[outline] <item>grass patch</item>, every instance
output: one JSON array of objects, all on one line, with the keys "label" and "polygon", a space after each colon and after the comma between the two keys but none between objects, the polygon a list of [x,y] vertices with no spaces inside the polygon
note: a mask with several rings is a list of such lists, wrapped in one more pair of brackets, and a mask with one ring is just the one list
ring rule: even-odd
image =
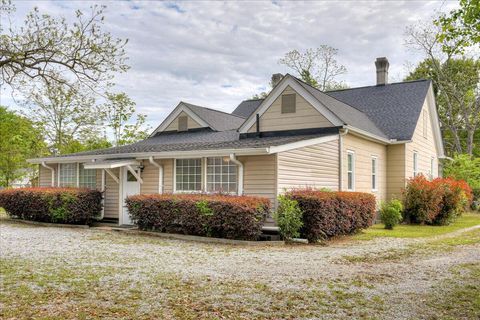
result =
[{"label": "grass patch", "polygon": [[458,230],[478,225],[480,225],[480,214],[470,213],[466,213],[458,218],[455,222],[447,226],[410,225],[404,225],[404,224],[396,226],[393,230],[389,230],[385,229],[383,224],[376,224],[369,228],[351,237],[356,240],[370,240],[383,237],[404,238],[422,238],[435,236],[449,233]]}]

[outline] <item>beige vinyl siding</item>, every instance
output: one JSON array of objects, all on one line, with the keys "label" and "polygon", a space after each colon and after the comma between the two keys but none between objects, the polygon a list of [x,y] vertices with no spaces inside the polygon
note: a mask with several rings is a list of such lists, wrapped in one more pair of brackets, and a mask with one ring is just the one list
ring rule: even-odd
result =
[{"label": "beige vinyl siding", "polygon": [[400,198],[402,190],[405,186],[406,179],[405,152],[406,148],[405,144],[398,144],[396,145],[389,145],[387,148],[387,199]]},{"label": "beige vinyl siding", "polygon": [[140,193],[143,194],[154,194],[159,193],[159,168],[156,167],[147,161],[144,161],[144,168],[142,174],[141,172],[141,177],[143,181],[143,182],[140,186]]},{"label": "beige vinyl siding", "polygon": [[[260,117],[260,131],[269,131],[290,130],[310,128],[329,127],[334,126],[327,119],[310,104],[299,94],[296,94],[296,113],[288,113],[282,114],[281,111],[282,95],[287,94],[294,94],[296,93],[289,85],[282,93]],[[250,132],[256,132],[256,123],[247,131]]]},{"label": "beige vinyl siding", "polygon": [[297,187],[311,187],[320,188],[325,187],[334,190],[338,190],[339,178],[339,151],[338,140],[328,142],[278,153],[278,194],[282,193],[286,189],[291,189]]},{"label": "beige vinyl siding", "polygon": [[[353,191],[371,193],[375,195],[378,201],[386,199],[387,189],[387,146],[350,134],[343,136],[343,181],[343,190],[347,190],[348,181],[347,174],[348,159],[347,158],[347,151],[353,151],[355,155],[355,190]],[[377,191],[372,191],[372,158],[373,156],[377,157]]]},{"label": "beige vinyl siding", "polygon": [[182,111],[168,126],[164,131],[177,131],[178,129],[178,117],[185,116],[188,118],[187,125],[188,123],[188,129],[190,129],[201,128],[202,126],[197,122],[189,116],[184,112]]},{"label": "beige vinyl siding", "polygon": [[174,160],[172,159],[166,159],[162,160],[157,160],[157,162],[161,163],[163,166],[163,184],[164,182],[163,188],[163,192],[166,193],[172,193],[173,191],[173,173],[174,169],[173,168],[173,164]]},{"label": "beige vinyl siding", "polygon": [[[42,187],[50,187],[52,186],[51,181],[52,181],[51,176],[51,170],[50,170],[46,168],[41,165],[39,165],[39,186]],[[57,164],[48,164],[49,167],[51,167],[55,169],[57,168]],[[56,186],[56,169],[55,171],[55,178],[54,176],[55,181],[54,182]]]},{"label": "beige vinyl siding", "polygon": [[[429,109],[427,99],[423,106],[422,111],[418,119],[417,125],[413,135],[412,142],[406,144],[406,153],[405,157],[406,161],[406,177],[410,179],[413,175],[413,154],[416,150],[418,154],[418,172],[423,174],[428,177],[430,176],[431,158],[434,157],[435,161],[435,169],[433,173],[433,177],[438,177],[438,154],[434,138]],[[423,112],[426,112],[427,119],[426,124],[427,125],[426,132],[426,138],[424,135],[424,129]]]},{"label": "beige vinyl siding", "polygon": [[261,156],[239,156],[238,160],[242,162],[244,166],[244,186],[243,190],[245,195],[260,196],[269,198],[275,205],[276,193],[276,155],[263,155]]},{"label": "beige vinyl siding", "polygon": [[[104,205],[104,217],[109,218],[119,218],[119,184],[113,180],[109,174],[106,174],[105,194]],[[111,169],[111,171],[119,178],[119,168]]]}]

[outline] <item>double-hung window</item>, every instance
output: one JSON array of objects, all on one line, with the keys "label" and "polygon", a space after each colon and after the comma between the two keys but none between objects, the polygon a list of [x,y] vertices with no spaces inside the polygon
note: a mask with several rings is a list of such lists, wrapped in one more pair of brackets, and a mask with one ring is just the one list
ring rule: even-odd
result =
[{"label": "double-hung window", "polygon": [[202,159],[175,159],[175,190],[179,192],[202,191]]},{"label": "double-hung window", "polygon": [[85,169],[83,164],[79,164],[79,187],[84,188],[88,188],[92,189],[96,188],[96,170],[94,169]]},{"label": "double-hung window", "polygon": [[214,192],[237,193],[237,166],[227,158],[218,157],[214,158],[207,158],[207,192]]},{"label": "double-hung window", "polygon": [[61,163],[63,164],[59,164],[59,174],[58,183],[59,187],[76,187],[77,185],[77,163]]},{"label": "double-hung window", "polygon": [[353,151],[348,151],[347,154],[347,188],[350,192],[355,190],[355,155]]},{"label": "double-hung window", "polygon": [[371,175],[372,191],[377,191],[377,170],[378,172],[377,163],[377,157],[372,157],[371,162]]},{"label": "double-hung window", "polygon": [[418,154],[415,150],[413,153],[413,175],[414,177],[418,175],[419,174],[418,169]]}]

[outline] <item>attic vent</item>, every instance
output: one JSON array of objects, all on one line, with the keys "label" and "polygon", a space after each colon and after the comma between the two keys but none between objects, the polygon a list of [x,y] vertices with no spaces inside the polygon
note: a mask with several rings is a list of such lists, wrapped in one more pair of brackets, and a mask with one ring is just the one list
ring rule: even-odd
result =
[{"label": "attic vent", "polygon": [[188,117],[186,116],[181,116],[179,117],[178,118],[178,131],[187,131],[188,129]]},{"label": "attic vent", "polygon": [[282,99],[281,112],[282,114],[287,113],[295,113],[296,111],[296,95],[294,94],[285,94],[287,95],[282,95]]}]

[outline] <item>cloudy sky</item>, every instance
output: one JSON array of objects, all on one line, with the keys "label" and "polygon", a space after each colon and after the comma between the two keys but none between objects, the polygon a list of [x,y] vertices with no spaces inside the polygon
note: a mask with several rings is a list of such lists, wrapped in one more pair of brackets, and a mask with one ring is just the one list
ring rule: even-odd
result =
[{"label": "cloudy sky", "polygon": [[[351,87],[375,84],[374,59],[385,55],[390,61],[390,81],[401,80],[407,71],[406,62],[416,63],[422,58],[418,53],[407,50],[403,43],[405,27],[421,20],[429,20],[438,11],[447,12],[457,6],[457,2],[433,1],[312,1],[306,2],[258,1],[225,2],[215,1],[170,2],[150,1],[105,1],[101,2],[77,1],[17,1],[14,23],[20,24],[25,16],[35,5],[42,11],[56,16],[65,16],[68,21],[73,21],[75,9],[87,10],[91,4],[99,3],[107,5],[105,29],[120,38],[128,38],[127,52],[131,69],[126,73],[116,77],[117,90],[126,92],[137,104],[137,111],[148,114],[150,126],[156,126],[181,100],[231,112],[240,101],[266,89],[272,73],[289,71],[278,63],[279,58],[292,49],[304,50],[326,44],[339,49],[338,61],[347,67],[348,73],[342,78]],[[3,88],[1,92],[1,104],[14,106],[7,89]]]}]

